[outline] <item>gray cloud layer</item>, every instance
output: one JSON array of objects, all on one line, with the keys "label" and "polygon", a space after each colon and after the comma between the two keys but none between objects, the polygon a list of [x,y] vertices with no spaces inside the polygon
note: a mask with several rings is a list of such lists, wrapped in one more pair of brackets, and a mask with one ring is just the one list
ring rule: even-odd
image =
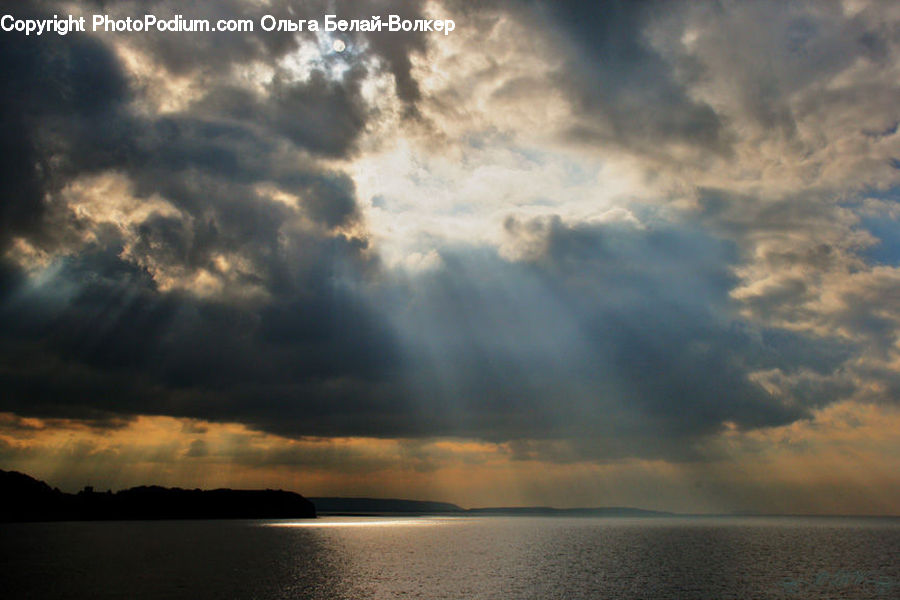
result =
[{"label": "gray cloud layer", "polygon": [[[375,111],[361,90],[373,70],[391,73],[407,119],[418,120],[423,97],[411,57],[427,49],[422,35],[359,35],[360,52],[337,77],[318,69],[302,80],[277,69],[262,94],[219,74],[244,63],[275,64],[301,42],[292,36],[248,35],[222,38],[146,36],[133,43],[166,76],[202,78],[207,88],[176,111],[158,115],[138,108],[142,89],[127,74],[113,36],[28,39],[3,33],[0,46],[5,71],[0,92],[0,241],[6,257],[0,267],[0,409],[23,415],[107,419],[138,414],[159,414],[241,422],[287,435],[462,436],[493,440],[571,438],[589,456],[692,456],[699,441],[730,423],[742,428],[776,426],[809,416],[813,408],[852,394],[859,384],[841,371],[853,356],[867,355],[876,332],[891,329],[881,344],[889,353],[897,321],[893,312],[877,322],[846,309],[834,318],[843,325],[823,329],[808,305],[819,291],[809,276],[852,268],[856,249],[837,240],[859,229],[852,219],[827,240],[763,249],[760,241],[784,228],[799,234],[822,213],[819,196],[724,191],[711,185],[699,192],[696,225],[647,213],[640,226],[627,223],[571,223],[554,216],[507,219],[506,232],[516,260],[483,246],[443,247],[438,269],[404,277],[383,267],[368,239],[352,178],[327,161],[352,158]],[[565,139],[651,156],[653,168],[673,163],[672,148],[688,147],[706,158],[683,166],[692,171],[739,156],[734,146],[755,127],[796,142],[799,118],[786,103],[802,84],[792,73],[832,74],[847,66],[852,52],[885,62],[897,40],[862,25],[862,16],[835,30],[832,8],[813,8],[819,16],[791,18],[782,28],[800,64],[794,70],[742,65],[735,99],[698,94],[716,65],[701,62],[713,50],[681,55],[662,51],[686,25],[762,10],[740,6],[562,2],[468,5],[465,10],[548,24],[563,64],[555,78],[576,109]],[[126,220],[101,217],[88,183],[103,180],[111,203],[137,199]],[[733,295],[754,278],[741,272],[761,252],[775,283],[761,292]],[[242,2],[199,3],[197,16],[251,14]],[[337,3],[345,18],[386,12],[383,2]],[[753,126],[736,133],[720,104],[734,101]],[[52,3],[15,3],[15,15],[47,14],[60,8]],[[835,53],[815,46],[821,37],[850,40]],[[116,14],[135,12],[136,3],[101,3]],[[392,5],[389,11],[420,16],[420,4]],[[322,5],[302,3],[308,15],[323,15]],[[803,5],[791,3],[775,13],[802,12]],[[285,2],[265,12],[287,12],[295,3]],[[22,256],[46,261],[37,272]],[[771,80],[768,94],[759,93],[760,78]],[[129,182],[124,188],[108,181],[112,174]],[[743,17],[761,28],[760,14]]]}]

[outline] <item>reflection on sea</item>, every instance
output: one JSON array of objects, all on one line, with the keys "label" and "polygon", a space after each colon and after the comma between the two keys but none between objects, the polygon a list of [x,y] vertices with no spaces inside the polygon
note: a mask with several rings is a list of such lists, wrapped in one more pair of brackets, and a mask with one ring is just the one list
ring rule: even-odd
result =
[{"label": "reflection on sea", "polygon": [[900,592],[900,519],[687,518],[641,519],[498,517],[330,517],[307,521],[191,521],[4,524],[0,530],[0,590],[8,598],[126,598],[304,600],[422,598],[432,600],[576,599],[635,600],[732,600],[748,598],[858,600],[894,597]]},{"label": "reflection on sea", "polygon": [[350,527],[396,527],[419,526],[431,526],[444,525],[458,520],[450,518],[386,518],[380,517],[376,518],[370,517],[326,517],[313,520],[287,521],[275,521],[262,523],[262,525],[270,527],[311,528]]}]

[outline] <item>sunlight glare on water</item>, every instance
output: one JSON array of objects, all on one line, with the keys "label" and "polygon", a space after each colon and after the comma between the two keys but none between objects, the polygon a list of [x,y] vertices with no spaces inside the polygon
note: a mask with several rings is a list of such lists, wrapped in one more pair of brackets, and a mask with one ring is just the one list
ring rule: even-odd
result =
[{"label": "sunlight glare on water", "polygon": [[382,518],[360,517],[323,517],[313,520],[282,522],[270,522],[261,524],[268,527],[311,528],[350,527],[397,527],[420,526],[433,526],[447,524],[451,519],[421,518]]}]

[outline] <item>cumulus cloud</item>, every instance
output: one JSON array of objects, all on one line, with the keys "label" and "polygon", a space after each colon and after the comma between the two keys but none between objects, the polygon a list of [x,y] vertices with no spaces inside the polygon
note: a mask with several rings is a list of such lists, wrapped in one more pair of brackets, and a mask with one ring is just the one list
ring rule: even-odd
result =
[{"label": "cumulus cloud", "polygon": [[[892,230],[899,178],[897,9],[885,3],[404,2],[230,2],[195,4],[193,18],[321,17],[332,10],[347,19],[394,12],[409,18],[450,15],[460,22],[454,35],[352,33],[339,56],[325,34],[83,35],[29,39],[11,33],[0,36],[6,75],[0,83],[0,236],[1,410],[17,414],[120,424],[138,414],[242,423],[277,435],[423,439],[450,435],[509,445],[514,454],[567,462],[633,457],[691,460],[708,456],[725,433],[785,428],[838,401],[891,402],[898,384],[897,256]],[[105,2],[80,6],[117,16],[174,10],[169,3]],[[20,17],[64,12],[68,4],[32,1],[9,9]],[[166,455],[206,459],[214,449],[196,437]],[[299,454],[274,452],[271,462],[303,461]]]}]

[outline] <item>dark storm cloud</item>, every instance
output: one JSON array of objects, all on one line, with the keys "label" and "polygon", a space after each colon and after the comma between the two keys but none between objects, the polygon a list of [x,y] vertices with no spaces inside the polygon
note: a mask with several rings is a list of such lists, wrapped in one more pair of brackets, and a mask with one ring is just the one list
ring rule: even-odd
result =
[{"label": "dark storm cloud", "polygon": [[[2,274],[3,409],[34,415],[93,418],[142,413],[186,415],[276,422],[286,399],[318,398],[324,380],[366,378],[392,359],[391,340],[353,291],[376,263],[363,255],[367,241],[331,231],[354,222],[358,214],[353,183],[345,174],[319,167],[316,155],[340,156],[351,148],[368,115],[358,93],[362,68],[350,68],[342,80],[329,80],[315,71],[306,82],[277,81],[266,99],[246,95],[221,82],[194,106],[165,116],[149,115],[130,106],[134,93],[107,39],[78,35],[32,38],[7,33],[0,37],[4,67],[2,172],[5,176],[2,233],[5,247],[18,238],[55,259],[44,280],[32,280],[19,265],[5,259]],[[111,172],[126,177],[139,204],[163,197],[172,209],[154,211],[124,228],[102,220],[102,206],[84,214],[73,210],[71,185],[92,176],[104,177]],[[220,48],[192,48],[192,36],[159,36],[147,44],[185,44],[176,50],[154,49],[154,58],[175,72],[189,68],[172,61],[189,55],[197,68],[206,52],[228,62],[277,57],[291,44],[261,45],[225,40]],[[180,283],[203,273],[226,277],[215,258],[227,255],[244,266],[228,275],[228,287],[256,289],[269,300],[250,308],[231,305],[225,297],[205,300],[183,291]],[[19,18],[45,16],[58,5],[17,3],[15,13]],[[296,199],[297,208],[275,201],[258,187],[272,186]],[[104,4],[111,14],[138,9],[135,3]],[[112,205],[126,198],[99,198]],[[167,278],[175,281],[174,288],[164,292]],[[84,194],[124,193],[118,189]]]},{"label": "dark storm cloud", "polygon": [[[41,249],[75,252],[59,261],[46,286],[36,288],[11,265],[6,265],[3,292],[5,409],[27,414],[97,419],[138,413],[190,415],[242,419],[248,416],[241,406],[215,397],[224,386],[279,386],[337,374],[350,378],[373,369],[361,363],[390,360],[390,340],[377,341],[380,332],[358,300],[340,288],[343,270],[363,276],[368,260],[360,256],[366,242],[328,233],[328,229],[351,222],[357,215],[352,182],[343,174],[319,169],[301,153],[322,148],[316,139],[292,139],[300,148],[287,147],[275,137],[265,137],[252,119],[241,122],[184,114],[155,119],[138,116],[122,105],[128,94],[118,64],[106,48],[81,36],[31,45],[4,34],[11,61],[5,100],[7,127],[31,127],[4,141],[20,145],[4,154],[4,169],[9,175],[3,241],[22,236]],[[129,176],[139,200],[161,194],[181,212],[177,215],[151,214],[128,235],[73,215],[59,198],[61,189],[74,178],[111,169]],[[215,271],[211,258],[221,252],[239,252],[251,265],[231,283],[261,287],[275,297],[263,311],[251,312],[174,293],[162,295],[149,272],[157,269],[188,277],[201,268]],[[271,182],[301,198],[304,213],[323,228],[306,226],[286,237],[280,229],[296,216],[285,206],[259,195],[253,185]],[[256,331],[295,336],[291,347],[248,343]],[[330,148],[342,148],[344,131],[319,114],[314,121],[308,114],[305,120],[334,133]],[[307,86],[291,91],[294,103],[318,96]],[[85,246],[70,239],[89,229],[99,238]],[[261,421],[275,421],[279,403],[270,403]],[[306,383],[289,395],[292,399],[317,385]],[[253,405],[265,391],[243,392]],[[315,326],[304,330],[296,324],[304,319]],[[386,346],[373,353],[371,345]]]},{"label": "dark storm cloud", "polygon": [[570,98],[576,120],[565,133],[571,140],[592,145],[613,145],[655,156],[668,144],[684,144],[702,151],[729,153],[728,136],[720,118],[710,106],[691,97],[684,82],[700,76],[686,60],[676,71],[665,56],[650,43],[650,27],[658,22],[677,21],[689,7],[687,3],[646,1],[610,0],[583,2],[575,0],[547,1],[487,0],[483,2],[450,2],[465,14],[491,13],[511,16],[547,36],[563,60],[554,76],[555,82]]},{"label": "dark storm cloud", "polygon": [[[786,375],[828,373],[848,357],[843,344],[755,327],[741,318],[731,296],[739,250],[699,229],[649,219],[649,226],[566,223],[557,218],[506,221],[507,232],[520,257],[509,261],[494,249],[465,247],[440,250],[441,267],[405,278],[386,272],[370,252],[350,176],[323,166],[322,159],[351,158],[373,112],[360,91],[369,66],[355,62],[337,78],[319,70],[298,81],[279,71],[261,95],[214,74],[234,64],[275,61],[297,46],[297,39],[283,36],[147,36],[138,43],[166,74],[204,76],[209,87],[179,109],[163,116],[140,110],[132,102],[142,91],[131,87],[108,39],[76,35],[29,40],[5,33],[0,39],[5,75],[2,79],[2,241],[5,250],[21,239],[50,258],[33,272],[11,252],[0,265],[0,410],[23,415],[91,419],[113,423],[136,414],[151,414],[240,422],[284,435],[465,436],[499,441],[571,437],[590,456],[689,456],[694,445],[731,422],[744,429],[780,425],[806,416],[827,394],[808,376],[796,394],[767,392],[752,375],[776,367]],[[515,4],[520,18],[543,18],[570,39],[560,43],[568,62],[557,77],[576,96],[584,137],[598,136],[632,146],[674,141],[721,149],[721,125],[707,106],[690,99],[643,36],[650,15],[672,4],[574,3]],[[411,73],[411,55],[425,48],[420,35],[371,36],[370,49],[395,77],[398,95],[412,114],[422,94]],[[71,208],[78,193],[131,194],[141,206],[166,205],[124,223]],[[336,11],[346,18],[396,12],[416,17],[420,4],[340,3]],[[102,193],[74,185],[113,173],[131,188]],[[243,3],[199,3],[194,17],[235,15]],[[163,4],[100,3],[113,12],[162,10]],[[285,2],[270,9],[275,14],[301,5]],[[319,18],[324,5],[303,4]]]},{"label": "dark storm cloud", "polygon": [[[158,118],[143,117],[128,109],[129,93],[125,77],[114,55],[96,39],[77,35],[28,39],[5,33],[0,40],[6,73],[2,85],[3,201],[1,214],[3,244],[18,234],[51,251],[83,224],[75,223],[66,206],[46,201],[77,176],[112,170],[130,175],[139,198],[161,193],[192,218],[191,223],[156,218],[141,228],[141,243],[154,240],[194,264],[205,259],[218,240],[223,245],[251,246],[274,241],[284,212],[258,196],[251,186],[271,181],[304,199],[308,215],[328,227],[341,226],[357,216],[352,183],[345,175],[320,169],[302,153],[338,155],[348,150],[366,120],[358,95],[358,71],[351,71],[343,82],[327,82],[316,72],[308,83],[280,86],[264,106],[255,101],[231,102],[229,112],[200,111]],[[23,4],[16,7],[18,16],[38,15]],[[301,124],[289,126],[291,114]]]},{"label": "dark storm cloud", "polygon": [[772,395],[750,379],[752,372],[778,367],[790,372],[803,368],[827,373],[847,357],[847,349],[833,339],[814,343],[800,336],[760,329],[742,321],[727,293],[735,283],[729,267],[736,258],[734,249],[696,229],[662,224],[646,230],[629,225],[566,225],[555,217],[527,222],[507,221],[508,232],[521,240],[531,258],[523,263],[510,263],[490,253],[444,254],[446,267],[413,283],[411,310],[400,327],[411,331],[415,390],[429,399],[429,419],[444,419],[487,439],[575,437],[596,455],[685,454],[694,441],[730,422],[744,429],[780,425],[808,415],[811,400]]},{"label": "dark storm cloud", "polygon": [[[24,284],[5,294],[1,314],[4,333],[3,408],[23,414],[85,418],[117,414],[168,414],[216,419],[277,421],[283,417],[298,431],[305,412],[318,409],[327,381],[358,378],[373,379],[391,363],[390,339],[353,295],[326,284],[324,276],[296,282],[297,288],[281,290],[283,294],[260,310],[243,309],[175,294],[159,294],[146,274],[110,253],[100,256],[87,253],[63,263],[51,284],[44,287]],[[341,248],[335,247],[330,260],[339,261]],[[336,406],[330,410],[353,411],[354,407]]]},{"label": "dark storm cloud", "polygon": [[[6,246],[11,236],[18,234],[39,235],[45,212],[44,195],[56,187],[50,159],[59,148],[74,142],[57,128],[87,131],[103,127],[108,117],[116,113],[127,96],[125,76],[108,50],[95,40],[81,36],[64,39],[57,36],[41,39],[3,33],[0,37],[0,54],[3,58],[3,71],[0,80],[0,173],[3,183],[0,193],[0,246]],[[20,18],[33,18],[44,14],[30,9],[27,3],[17,3],[15,9]],[[3,3],[3,9],[11,8],[9,3]]]},{"label": "dark storm cloud", "polygon": [[[93,418],[141,413],[240,421],[285,435],[470,436],[497,441],[567,437],[577,439],[581,451],[598,456],[687,456],[692,444],[729,422],[750,428],[787,423],[804,415],[811,405],[773,397],[747,379],[751,371],[770,367],[828,369],[844,358],[839,349],[816,347],[795,336],[755,330],[735,317],[727,299],[729,248],[690,229],[639,230],[630,226],[568,226],[555,219],[508,224],[513,236],[523,227],[544,246],[525,263],[508,262],[491,251],[446,253],[444,269],[393,285],[389,297],[361,299],[318,277],[284,290],[262,309],[249,309],[156,292],[147,274],[122,263],[114,253],[67,260],[52,287],[20,287],[3,302],[4,344],[10,358],[3,372],[4,408],[24,415]],[[347,249],[333,248],[331,258],[319,257],[317,263],[336,262]],[[388,326],[372,306],[395,310]]]},{"label": "dark storm cloud", "polygon": [[539,11],[560,27],[561,44],[570,43],[570,65],[559,75],[576,99],[587,120],[570,133],[577,138],[615,141],[642,149],[648,149],[661,142],[680,142],[716,150],[725,149],[721,122],[713,109],[690,98],[685,87],[674,79],[672,68],[649,43],[646,29],[651,20],[683,9],[675,2],[631,2],[622,0],[603,2],[549,2]]},{"label": "dark storm cloud", "polygon": [[[138,45],[156,59],[171,73],[183,75],[214,72],[254,61],[271,66],[279,59],[297,48],[300,40],[315,39],[315,33],[261,32],[260,27],[261,18],[269,14],[277,19],[314,19],[322,26],[325,14],[334,14],[343,19],[371,19],[374,14],[386,19],[389,14],[399,15],[402,19],[415,20],[423,17],[421,0],[340,0],[333,2],[318,0],[280,0],[264,3],[248,3],[242,0],[227,0],[223,2],[193,3],[190,8],[174,7],[169,2],[96,2],[97,6],[111,16],[154,14],[162,18],[179,14],[190,19],[206,19],[212,22],[222,19],[249,19],[255,23],[255,33],[221,33],[192,35],[188,41],[165,33],[153,33],[139,38]],[[398,96],[415,112],[414,106],[420,95],[418,84],[412,76],[411,54],[425,51],[425,36],[420,32],[401,32],[388,35],[361,33],[339,33],[340,37],[367,46],[369,54],[379,57],[382,62],[379,66],[393,75]],[[336,108],[322,105],[321,109],[332,110]]]}]

